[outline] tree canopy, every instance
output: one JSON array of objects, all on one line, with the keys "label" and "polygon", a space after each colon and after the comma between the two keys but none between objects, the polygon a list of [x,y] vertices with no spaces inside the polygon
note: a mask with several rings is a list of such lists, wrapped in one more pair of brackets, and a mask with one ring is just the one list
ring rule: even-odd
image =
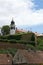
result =
[{"label": "tree canopy", "polygon": [[3,25],[1,31],[3,35],[6,35],[10,33],[10,27],[7,25],[4,26]]}]

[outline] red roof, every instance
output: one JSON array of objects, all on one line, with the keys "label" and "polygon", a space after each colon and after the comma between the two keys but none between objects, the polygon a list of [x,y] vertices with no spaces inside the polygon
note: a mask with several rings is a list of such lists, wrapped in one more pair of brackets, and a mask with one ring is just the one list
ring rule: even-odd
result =
[{"label": "red roof", "polygon": [[12,63],[12,59],[11,55],[4,54],[0,54],[0,64],[1,64],[5,65],[3,64],[7,65],[5,64],[10,64],[11,65]]},{"label": "red roof", "polygon": [[[38,52],[40,51],[33,52],[35,51],[22,50],[18,50],[19,53],[17,53],[23,55],[24,59],[25,58],[26,61],[27,59],[27,63],[30,64],[43,64],[43,51]],[[14,56],[14,58],[15,58],[15,57]],[[21,57],[22,57],[22,56],[21,56]]]},{"label": "red roof", "polygon": [[23,32],[28,32],[25,30],[21,29],[17,29],[16,31],[17,33],[20,32],[18,33]]}]

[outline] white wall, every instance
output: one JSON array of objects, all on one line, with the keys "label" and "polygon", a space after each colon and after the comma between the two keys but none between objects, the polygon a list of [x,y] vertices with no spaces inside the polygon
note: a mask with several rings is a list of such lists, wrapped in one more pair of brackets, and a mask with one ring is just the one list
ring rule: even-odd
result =
[{"label": "white wall", "polygon": [[14,35],[15,34],[15,30],[13,29],[10,30],[10,35]]},{"label": "white wall", "polygon": [[0,33],[2,36],[1,27],[0,29]]}]

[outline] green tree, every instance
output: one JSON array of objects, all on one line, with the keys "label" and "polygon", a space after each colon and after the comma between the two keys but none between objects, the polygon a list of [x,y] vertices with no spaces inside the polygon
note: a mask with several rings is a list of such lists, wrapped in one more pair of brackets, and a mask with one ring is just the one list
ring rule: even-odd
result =
[{"label": "green tree", "polygon": [[33,32],[31,39],[31,41],[35,41],[35,34]]},{"label": "green tree", "polygon": [[10,33],[10,27],[7,25],[6,25],[2,27],[1,31],[3,35],[6,35]]}]

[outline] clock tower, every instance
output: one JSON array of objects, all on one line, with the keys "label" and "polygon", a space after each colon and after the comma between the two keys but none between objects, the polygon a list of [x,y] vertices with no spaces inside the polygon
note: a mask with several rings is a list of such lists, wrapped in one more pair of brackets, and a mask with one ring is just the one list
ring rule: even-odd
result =
[{"label": "clock tower", "polygon": [[10,35],[14,35],[15,33],[15,28],[16,30],[15,25],[15,21],[14,23],[13,18],[10,25]]}]

